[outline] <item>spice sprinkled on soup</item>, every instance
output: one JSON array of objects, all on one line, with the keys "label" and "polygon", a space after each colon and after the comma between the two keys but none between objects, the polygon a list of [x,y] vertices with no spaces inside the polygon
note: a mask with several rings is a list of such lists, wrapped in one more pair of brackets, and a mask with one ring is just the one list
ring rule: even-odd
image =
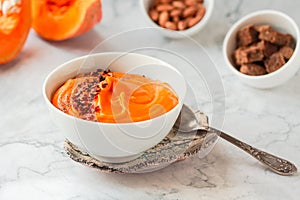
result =
[{"label": "spice sprinkled on soup", "polygon": [[169,84],[157,80],[153,80],[143,76],[134,74],[125,74],[121,72],[117,72],[103,71],[99,69],[93,72],[85,73],[68,80],[56,91],[52,99],[53,105],[67,114],[86,120],[110,123],[125,123],[143,121],[162,115],[175,107],[178,103],[178,97]]}]

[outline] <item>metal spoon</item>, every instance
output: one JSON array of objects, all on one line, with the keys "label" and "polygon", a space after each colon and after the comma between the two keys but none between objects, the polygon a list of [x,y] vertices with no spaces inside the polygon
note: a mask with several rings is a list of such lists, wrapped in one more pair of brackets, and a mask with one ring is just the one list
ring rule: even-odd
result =
[{"label": "metal spoon", "polygon": [[[243,150],[249,154],[260,162],[274,172],[278,174],[286,176],[296,174],[297,170],[296,166],[290,162],[286,160],[253,147],[252,146],[241,141],[223,132],[212,127],[209,127],[208,130],[209,133],[217,134],[217,135]],[[180,114],[188,117],[181,117],[183,119],[191,119],[188,121],[180,121],[180,120],[180,116],[173,127],[182,132],[189,132],[194,131],[200,129],[204,129],[198,123],[194,113],[189,107],[183,105],[181,112]]]}]

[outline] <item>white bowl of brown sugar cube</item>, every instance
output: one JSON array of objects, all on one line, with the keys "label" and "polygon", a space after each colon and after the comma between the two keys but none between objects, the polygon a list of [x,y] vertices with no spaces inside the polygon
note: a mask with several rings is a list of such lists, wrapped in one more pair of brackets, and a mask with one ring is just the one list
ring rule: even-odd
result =
[{"label": "white bowl of brown sugar cube", "polygon": [[146,20],[150,25],[160,31],[164,36],[172,38],[182,38],[193,35],[199,32],[207,23],[212,13],[214,5],[214,0],[141,0],[140,3],[141,9]]},{"label": "white bowl of brown sugar cube", "polygon": [[284,13],[272,10],[262,10],[250,14],[244,17],[235,23],[228,32],[224,40],[223,49],[225,60],[231,71],[235,74],[245,83],[256,88],[266,89],[278,86],[284,83],[295,75],[300,65],[299,34],[299,28],[293,19]]}]

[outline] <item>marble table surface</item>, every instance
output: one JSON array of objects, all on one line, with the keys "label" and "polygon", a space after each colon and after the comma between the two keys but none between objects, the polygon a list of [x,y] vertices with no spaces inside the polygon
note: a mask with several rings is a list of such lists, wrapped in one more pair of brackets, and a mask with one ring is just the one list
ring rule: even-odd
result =
[{"label": "marble table surface", "polygon": [[[299,173],[291,177],[282,177],[267,170],[255,160],[230,144],[220,139],[211,152],[206,156],[201,158],[197,156],[152,173],[121,175],[102,173],[82,166],[72,161],[65,153],[63,147],[64,137],[57,127],[53,124],[42,96],[42,84],[47,74],[60,64],[73,58],[93,52],[116,51],[143,51],[173,63],[174,52],[193,60],[193,67],[177,62],[177,66],[188,80],[192,90],[191,96],[197,104],[191,105],[205,112],[216,126],[241,139],[257,147],[291,160],[300,168],[300,72],[283,86],[267,90],[259,90],[244,85],[226,68],[222,53],[222,44],[225,34],[233,23],[245,14],[262,9],[274,9],[286,12],[300,25],[300,1],[284,0],[247,0],[215,1],[215,9],[211,19],[204,30],[191,39],[175,40],[165,38],[155,30],[143,28],[148,27],[140,11],[138,0],[103,0],[104,19],[91,31],[77,38],[61,42],[50,42],[40,39],[32,30],[22,52],[16,60],[0,67],[0,177],[0,200],[21,199],[52,199],[105,199],[109,200],[126,199],[162,200],[171,199],[202,199],[243,200],[282,199],[297,200],[300,195],[300,180]],[[191,71],[196,69],[201,72],[195,75]],[[173,54],[163,55],[168,51],[173,51]],[[146,49],[150,46],[159,51]]]}]

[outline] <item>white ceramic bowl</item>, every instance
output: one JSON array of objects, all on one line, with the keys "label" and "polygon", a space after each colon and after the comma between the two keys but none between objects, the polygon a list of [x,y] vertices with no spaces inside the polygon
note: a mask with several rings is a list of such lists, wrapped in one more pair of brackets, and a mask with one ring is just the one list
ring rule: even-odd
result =
[{"label": "white ceramic bowl", "polygon": [[[119,53],[100,53],[74,59],[61,65],[49,74],[44,83],[43,88],[43,96],[50,110],[51,117],[58,126],[66,138],[81,149],[89,153],[102,161],[114,163],[129,161],[137,157],[142,152],[154,146],[158,143],[168,134],[176,120],[181,109],[186,91],[186,84],[184,78],[175,68],[164,62],[155,58],[143,55],[130,53],[131,54]],[[119,123],[119,124],[95,122],[80,119],[66,114],[52,105],[51,98],[55,91],[67,80],[77,75],[80,69],[80,73],[92,71],[101,67],[109,67],[113,71],[118,71],[128,73],[144,75],[152,79],[169,83],[179,97],[179,101],[178,105],[168,112],[161,116],[145,121],[129,123]]]},{"label": "white ceramic bowl", "polygon": [[204,16],[197,24],[190,28],[182,31],[177,31],[166,29],[161,27],[153,21],[150,17],[148,13],[150,5],[153,1],[154,0],[140,0],[140,7],[144,16],[146,21],[148,22],[148,24],[155,28],[161,33],[165,36],[171,38],[177,38],[177,39],[181,38],[185,38],[185,37],[194,35],[204,28],[212,14],[214,6],[214,0],[204,0],[204,5],[206,9],[206,12]]},{"label": "white ceramic bowl", "polygon": [[[299,67],[300,63],[300,50],[299,37],[300,39],[299,30],[297,25],[292,18],[281,12],[276,11],[272,10],[262,10],[250,14],[244,17],[235,23],[228,32],[224,40],[223,49],[223,54],[225,58],[226,63],[230,70],[239,77],[241,81],[253,87],[258,88],[264,89],[278,86],[285,82],[293,76],[297,71]],[[237,33],[241,28],[251,24],[265,24],[269,25],[276,30],[284,33],[288,33],[292,35],[296,41],[296,45],[292,56],[286,64],[276,71],[269,74],[264,75],[260,76],[251,76],[241,73],[234,67],[234,63],[232,57],[233,52],[236,48],[236,37]]]}]

